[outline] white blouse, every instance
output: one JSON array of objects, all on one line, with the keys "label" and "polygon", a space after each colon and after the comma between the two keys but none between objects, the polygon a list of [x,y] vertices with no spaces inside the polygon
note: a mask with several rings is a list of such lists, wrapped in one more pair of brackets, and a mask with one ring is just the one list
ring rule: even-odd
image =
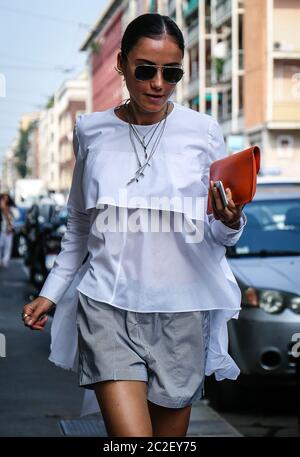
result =
[{"label": "white blouse", "polygon": [[[76,160],[68,203],[69,218],[66,232],[62,241],[62,249],[40,293],[57,304],[64,301],[64,295],[76,281],[75,289],[92,298],[129,311],[142,312],[178,312],[202,310],[210,310],[210,341],[207,360],[206,375],[215,374],[217,379],[236,378],[240,371],[227,353],[227,321],[233,317],[237,318],[240,309],[241,293],[225,256],[225,247],[237,243],[247,219],[243,212],[240,230],[230,229],[221,222],[206,214],[210,163],[226,155],[223,137],[218,123],[210,117],[173,102],[175,107],[168,116],[164,133],[157,149],[140,179],[126,186],[138,167],[137,159],[129,137],[129,125],[117,117],[113,109],[81,116],[77,120],[74,132],[74,141]],[[153,126],[135,125],[140,134],[146,134]],[[140,145],[135,142],[142,164],[146,160]],[[88,251],[89,257],[85,265],[80,267]],[[64,314],[57,309],[55,314],[58,318]],[[155,134],[149,145],[149,151],[155,139]],[[64,363],[72,367],[74,360]]]}]

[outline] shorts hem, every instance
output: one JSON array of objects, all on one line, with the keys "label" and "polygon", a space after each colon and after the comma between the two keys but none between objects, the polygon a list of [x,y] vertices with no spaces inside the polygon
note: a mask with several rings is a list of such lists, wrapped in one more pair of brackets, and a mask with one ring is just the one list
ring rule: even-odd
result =
[{"label": "shorts hem", "polygon": [[183,408],[192,404],[195,400],[190,398],[182,398],[179,400],[173,400],[167,397],[160,396],[148,394],[147,399],[151,402],[157,405],[168,408],[172,408],[176,409]]},{"label": "shorts hem", "polygon": [[113,380],[115,381],[120,380],[130,380],[143,381],[148,382],[148,378],[145,374],[143,370],[139,371],[129,370],[125,369],[123,370],[117,370],[110,375],[104,376],[100,376],[93,378],[89,378],[86,376],[82,377],[79,383],[79,387],[90,388],[88,389],[93,389],[92,384],[104,381]]}]

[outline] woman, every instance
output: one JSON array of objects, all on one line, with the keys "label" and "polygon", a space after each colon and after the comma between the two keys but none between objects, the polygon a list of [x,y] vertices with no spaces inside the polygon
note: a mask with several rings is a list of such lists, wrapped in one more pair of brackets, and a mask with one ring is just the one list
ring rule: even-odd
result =
[{"label": "woman", "polygon": [[[60,254],[38,298],[23,307],[23,323],[32,329],[42,330],[47,321],[45,313],[62,299],[88,252],[88,267],[77,288],[79,295],[77,322],[79,350],[79,385],[95,391],[109,436],[186,436],[192,403],[202,395],[205,374],[215,373],[217,379],[236,378],[240,371],[227,353],[227,320],[238,315],[240,303],[240,291],[225,258],[225,245],[235,244],[242,232],[245,221],[242,209],[232,201],[230,189],[226,190],[229,206],[223,208],[218,192],[208,180],[210,162],[225,155],[223,136],[217,122],[209,116],[194,111],[169,100],[183,74],[182,65],[184,46],[182,33],[169,17],[156,14],[144,14],[131,22],[124,33],[117,61],[117,72],[124,77],[130,96],[129,100],[117,107],[78,118],[74,130],[74,149],[76,161],[68,203],[69,219]],[[214,214],[208,217],[206,211],[208,188],[213,200]]]},{"label": "woman", "polygon": [[1,224],[0,247],[0,266],[7,268],[8,264],[11,257],[13,244],[13,222],[14,218],[13,214],[12,209],[15,205],[13,201],[8,193],[3,193],[0,197],[0,205],[2,220]]}]

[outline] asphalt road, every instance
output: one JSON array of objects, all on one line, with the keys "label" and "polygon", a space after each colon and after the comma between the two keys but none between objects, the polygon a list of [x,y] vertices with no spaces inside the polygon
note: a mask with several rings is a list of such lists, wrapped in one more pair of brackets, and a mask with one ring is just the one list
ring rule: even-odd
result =
[{"label": "asphalt road", "polygon": [[[221,416],[241,433],[245,437],[300,437],[300,420],[299,401],[298,397],[300,394],[296,384],[286,385],[271,384],[266,382],[263,384],[259,380],[239,384],[238,396],[235,400],[235,405],[231,400],[233,391],[229,389],[228,396],[229,400],[226,406],[218,404],[216,392],[215,382],[210,382],[206,392],[209,403]],[[231,389],[235,389],[235,385],[238,381],[230,381]]]},{"label": "asphalt road", "polygon": [[80,415],[83,392],[77,385],[77,375],[57,367],[48,361],[50,338],[49,332],[50,328],[49,321],[44,332],[33,331],[23,326],[21,318],[22,305],[28,302],[29,288],[25,272],[20,259],[12,259],[10,266],[6,270],[0,269],[0,333],[4,335],[6,340],[6,357],[0,357],[0,436],[28,436],[62,436],[57,423],[61,419],[70,419]]}]

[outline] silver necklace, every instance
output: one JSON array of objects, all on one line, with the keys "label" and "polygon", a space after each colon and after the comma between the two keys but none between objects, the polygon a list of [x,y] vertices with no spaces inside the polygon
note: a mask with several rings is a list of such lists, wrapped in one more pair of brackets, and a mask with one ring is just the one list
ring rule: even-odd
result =
[{"label": "silver necklace", "polygon": [[[130,128],[132,131],[137,140],[141,145],[144,151],[144,155],[147,160],[147,148],[149,145],[155,133],[164,119],[163,117],[159,122],[159,123],[153,125],[151,129],[147,131],[145,135],[141,135],[133,124],[129,122]],[[126,107],[128,112],[128,119],[130,119],[129,106],[128,104],[130,99],[128,99],[125,104]],[[146,137],[151,133],[152,131],[152,135],[146,145],[145,141]]]},{"label": "silver necklace", "polygon": [[[165,129],[167,119],[168,107],[168,103],[167,106],[164,117],[159,123],[157,127],[161,125],[163,125],[162,126],[158,135],[153,144],[149,157],[148,158],[145,151],[145,156],[146,160],[144,164],[141,164],[133,137],[132,136],[133,130],[131,127],[130,119],[128,123],[129,125],[129,137],[136,155],[139,166],[139,167],[136,171],[134,176],[127,182],[127,185],[135,181],[138,182],[139,176],[144,177],[144,171],[147,166],[151,166],[149,162],[150,160],[153,156],[158,146],[162,136]],[[157,129],[156,127],[155,132]],[[152,134],[151,139],[153,136]]]}]

